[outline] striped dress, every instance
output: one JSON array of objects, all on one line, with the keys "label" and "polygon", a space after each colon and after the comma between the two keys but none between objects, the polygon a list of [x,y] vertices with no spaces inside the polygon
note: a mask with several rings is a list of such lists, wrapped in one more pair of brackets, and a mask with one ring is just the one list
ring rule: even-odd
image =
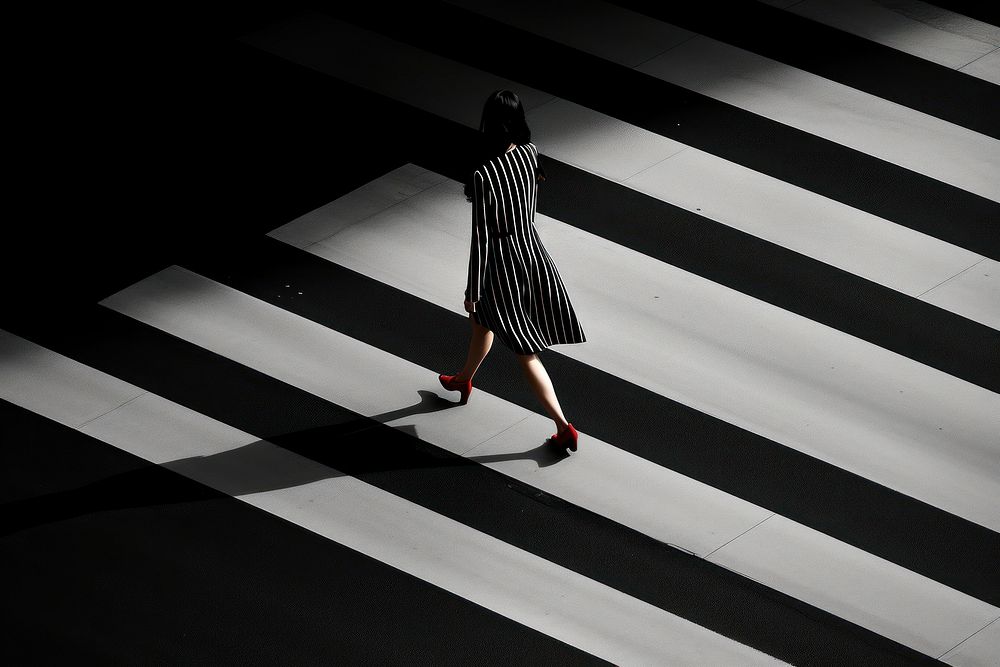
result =
[{"label": "striped dress", "polygon": [[473,175],[473,207],[471,245],[466,299],[477,302],[473,317],[477,323],[490,329],[505,346],[519,354],[536,353],[554,344],[583,343],[586,338],[554,262],[542,244],[534,225],[536,207],[538,154],[534,144],[527,142],[491,159],[476,169]]}]

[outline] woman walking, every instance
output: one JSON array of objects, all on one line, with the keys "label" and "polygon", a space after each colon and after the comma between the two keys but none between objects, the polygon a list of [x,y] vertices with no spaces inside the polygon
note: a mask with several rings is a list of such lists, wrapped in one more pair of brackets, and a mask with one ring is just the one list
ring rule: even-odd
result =
[{"label": "woman walking", "polygon": [[548,440],[576,452],[578,433],[564,417],[551,381],[537,353],[554,344],[581,343],[587,341],[554,262],[542,244],[534,225],[538,181],[545,178],[526,122],[523,106],[515,92],[497,89],[487,99],[482,112],[480,127],[485,159],[481,159],[466,184],[465,195],[473,205],[471,244],[465,306],[472,328],[466,364],[458,374],[438,376],[445,389],[461,391],[461,404],[467,403],[475,373],[492,346],[494,336],[515,353],[529,384],[558,429]]}]

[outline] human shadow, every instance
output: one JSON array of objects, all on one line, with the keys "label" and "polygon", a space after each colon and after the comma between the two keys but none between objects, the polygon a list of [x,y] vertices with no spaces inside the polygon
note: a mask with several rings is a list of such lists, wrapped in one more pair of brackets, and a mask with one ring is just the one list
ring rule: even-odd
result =
[{"label": "human shadow", "polygon": [[387,422],[455,407],[460,404],[442,398],[432,391],[418,390],[420,400],[411,405],[368,417],[362,417],[279,435],[209,455],[188,457],[160,464],[142,463],[137,468],[78,487],[0,504],[0,534],[6,534],[49,523],[97,512],[240,496],[296,486],[347,475],[369,477],[385,473],[452,466],[472,465],[519,459],[533,460],[541,468],[567,457],[547,441],[521,452],[470,457],[466,458],[420,440],[414,423],[387,427]]},{"label": "human shadow", "polygon": [[566,450],[559,448],[546,439],[542,444],[524,451],[500,454],[469,456],[465,459],[482,464],[515,460],[533,460],[539,468],[547,467],[566,459],[569,455]]}]

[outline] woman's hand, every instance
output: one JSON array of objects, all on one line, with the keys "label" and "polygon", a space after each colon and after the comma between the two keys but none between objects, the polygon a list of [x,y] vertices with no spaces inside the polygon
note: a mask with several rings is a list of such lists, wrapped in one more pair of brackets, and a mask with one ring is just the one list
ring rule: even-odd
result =
[{"label": "woman's hand", "polygon": [[465,310],[469,313],[475,312],[475,306],[476,302],[465,300],[464,304],[465,306]]}]

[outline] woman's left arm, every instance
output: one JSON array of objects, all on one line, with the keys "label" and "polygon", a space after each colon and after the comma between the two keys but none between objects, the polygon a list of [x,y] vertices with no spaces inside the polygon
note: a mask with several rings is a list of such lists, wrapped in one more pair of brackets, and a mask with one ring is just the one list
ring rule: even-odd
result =
[{"label": "woman's left arm", "polygon": [[488,257],[488,246],[489,235],[487,226],[486,193],[486,185],[481,171],[477,170],[473,177],[473,219],[466,299],[474,303],[479,301],[485,280]]}]

